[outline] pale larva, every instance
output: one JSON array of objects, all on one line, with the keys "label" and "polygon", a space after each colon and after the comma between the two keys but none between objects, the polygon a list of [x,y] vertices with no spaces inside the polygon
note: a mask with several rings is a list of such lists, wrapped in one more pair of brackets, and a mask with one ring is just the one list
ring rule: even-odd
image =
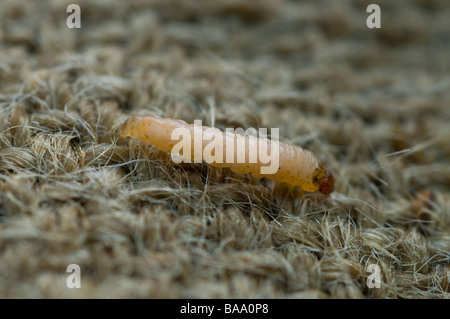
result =
[{"label": "pale larva", "polygon": [[[304,191],[311,192],[319,191],[324,194],[328,194],[333,191],[334,183],[334,177],[317,159],[313,153],[298,146],[276,141],[279,152],[279,167],[275,174],[261,174],[262,163],[258,160],[254,163],[248,161],[250,154],[248,154],[250,148],[239,149],[234,153],[234,157],[231,161],[227,161],[224,150],[224,154],[222,163],[218,163],[202,158],[214,167],[229,167],[234,173],[245,174],[249,173],[253,176],[259,178],[263,177],[276,180],[294,186],[300,186]],[[173,147],[179,142],[176,140],[172,140],[172,132],[178,128],[184,128],[194,133],[194,125],[181,120],[175,119],[162,118],[157,116],[143,116],[133,115],[121,126],[121,136],[135,138],[152,145],[166,152],[171,152]],[[215,134],[219,133],[224,139],[223,145],[227,145],[227,141],[233,143],[232,145],[243,145],[238,143],[244,138],[246,145],[257,143],[258,147],[265,147],[270,150],[271,141],[266,138],[260,138],[252,136],[244,136],[214,129]],[[202,133],[207,137],[202,139],[202,151],[211,142],[211,128],[201,126]],[[240,163],[235,159],[241,154],[238,152],[246,152],[245,156],[246,162]],[[195,157],[193,148],[190,154],[181,154],[186,158],[191,160]],[[194,134],[191,134],[192,138],[192,146],[194,143]],[[196,126],[197,131],[200,126]]]}]

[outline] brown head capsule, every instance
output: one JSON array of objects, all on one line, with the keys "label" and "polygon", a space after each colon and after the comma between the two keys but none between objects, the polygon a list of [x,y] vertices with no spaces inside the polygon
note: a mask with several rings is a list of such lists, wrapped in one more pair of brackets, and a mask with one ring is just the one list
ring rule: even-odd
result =
[{"label": "brown head capsule", "polygon": [[316,173],[314,177],[314,181],[319,184],[319,191],[325,195],[329,194],[333,191],[334,187],[334,178],[331,172],[325,169],[322,164],[319,164],[319,166],[316,171]]}]

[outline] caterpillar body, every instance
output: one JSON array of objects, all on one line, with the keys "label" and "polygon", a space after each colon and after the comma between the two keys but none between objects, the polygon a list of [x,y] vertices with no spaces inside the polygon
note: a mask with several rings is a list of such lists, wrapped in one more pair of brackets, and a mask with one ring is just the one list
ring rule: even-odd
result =
[{"label": "caterpillar body", "polygon": [[[137,139],[145,143],[152,145],[165,152],[171,152],[178,141],[172,138],[172,133],[176,128],[187,129],[191,134],[191,144],[194,145],[195,130],[200,130],[203,136],[201,143],[202,159],[214,167],[228,167],[234,172],[240,174],[250,174],[257,178],[263,177],[276,180],[294,186],[300,186],[304,191],[311,192],[319,191],[327,195],[333,191],[334,183],[334,177],[318,160],[313,153],[298,146],[281,142],[275,142],[265,138],[260,138],[249,135],[244,136],[207,127],[190,124],[178,119],[163,118],[156,116],[145,116],[133,115],[123,123],[120,131],[121,137],[129,137]],[[278,149],[279,165],[277,172],[271,174],[263,173],[261,169],[264,165],[260,160],[250,161],[250,147],[238,147],[231,158],[226,156],[226,149],[222,154],[222,161],[213,161],[203,152],[217,135],[224,139],[222,145],[252,145],[272,151]],[[180,154],[183,158],[191,162],[198,155],[193,148],[190,153],[184,153]],[[244,162],[237,161],[238,158],[245,158]]]}]

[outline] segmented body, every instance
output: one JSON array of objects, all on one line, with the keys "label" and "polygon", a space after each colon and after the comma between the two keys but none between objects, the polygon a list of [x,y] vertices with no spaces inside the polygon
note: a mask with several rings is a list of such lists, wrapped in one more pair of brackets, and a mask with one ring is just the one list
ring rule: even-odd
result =
[{"label": "segmented body", "polygon": [[[214,167],[229,167],[234,173],[244,174],[248,173],[257,178],[263,177],[276,180],[294,186],[300,186],[304,191],[311,192],[319,191],[325,194],[330,194],[333,190],[334,178],[330,172],[326,170],[313,153],[298,146],[276,141],[279,154],[279,168],[274,174],[261,174],[261,167],[267,166],[267,163],[262,163],[257,157],[256,164],[249,161],[250,156],[249,151],[252,147],[235,148],[234,157],[227,161],[225,149],[223,153],[223,160],[219,163],[210,160],[203,152],[212,139],[214,135],[221,134],[223,141],[223,145],[244,145],[248,146],[257,144],[257,148],[264,147],[271,151],[275,142],[265,138],[260,138],[253,136],[245,136],[222,131],[203,126],[199,127],[193,124],[189,124],[184,121],[176,119],[163,118],[156,116],[143,116],[133,115],[121,126],[121,136],[135,138],[152,145],[168,153],[179,141],[172,139],[172,132],[179,127],[190,131],[192,145],[194,145],[195,130],[200,130],[203,135],[201,142],[202,159]],[[193,162],[195,155],[194,147],[190,154],[181,154],[183,158]],[[238,163],[237,158],[245,157],[245,162]]]}]

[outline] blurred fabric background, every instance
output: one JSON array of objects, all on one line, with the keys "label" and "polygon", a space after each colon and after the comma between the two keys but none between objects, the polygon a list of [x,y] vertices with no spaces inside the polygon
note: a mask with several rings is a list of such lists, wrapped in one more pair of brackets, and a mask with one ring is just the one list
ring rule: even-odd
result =
[{"label": "blurred fabric background", "polygon": [[[1,0],[0,10],[0,298],[432,298],[449,298],[450,283],[450,4],[445,0],[349,1],[205,0],[127,1],[105,0],[75,2],[81,7],[81,29],[68,29],[66,7],[74,1],[38,1]],[[281,140],[312,150],[336,177],[335,191],[327,198],[290,189],[283,185],[202,165],[176,166],[165,153],[131,140],[119,139],[118,130],[129,115],[134,113],[179,118],[192,123],[195,118],[220,128],[280,128]],[[371,2],[381,5],[381,29],[368,29],[366,8]],[[68,264],[81,266],[81,289],[69,289],[66,285]],[[368,265],[379,265],[381,272],[381,288],[368,288]]]}]

